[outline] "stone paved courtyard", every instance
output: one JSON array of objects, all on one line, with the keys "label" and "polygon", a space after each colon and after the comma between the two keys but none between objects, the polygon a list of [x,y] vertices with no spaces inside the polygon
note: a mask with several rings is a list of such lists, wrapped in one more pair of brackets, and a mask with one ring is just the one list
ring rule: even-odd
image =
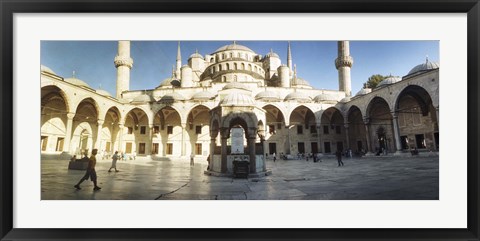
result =
[{"label": "stone paved courtyard", "polygon": [[344,159],[345,166],[337,168],[337,161],[333,158],[323,158],[321,163],[302,160],[267,160],[267,167],[272,170],[272,175],[260,178],[240,179],[208,176],[204,174],[207,162],[198,162],[191,168],[188,161],[176,160],[158,160],[143,159],[120,161],[116,164],[120,172],[108,172],[111,162],[107,160],[99,160],[96,167],[100,191],[93,191],[93,185],[91,181],[82,182],[82,190],[77,190],[73,187],[84,174],[84,170],[68,170],[68,161],[50,160],[42,160],[41,200],[215,200],[242,200],[249,199],[284,200],[288,199],[301,200],[437,200],[439,196],[439,161],[438,156],[431,157],[371,157]]}]

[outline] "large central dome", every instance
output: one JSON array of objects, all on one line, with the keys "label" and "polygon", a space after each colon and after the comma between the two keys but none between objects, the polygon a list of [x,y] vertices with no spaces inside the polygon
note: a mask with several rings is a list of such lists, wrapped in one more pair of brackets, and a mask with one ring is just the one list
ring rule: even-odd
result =
[{"label": "large central dome", "polygon": [[248,51],[254,53],[254,51],[249,48],[245,46],[234,43],[232,44],[223,46],[217,49],[215,52],[218,52],[232,50],[237,50]]}]

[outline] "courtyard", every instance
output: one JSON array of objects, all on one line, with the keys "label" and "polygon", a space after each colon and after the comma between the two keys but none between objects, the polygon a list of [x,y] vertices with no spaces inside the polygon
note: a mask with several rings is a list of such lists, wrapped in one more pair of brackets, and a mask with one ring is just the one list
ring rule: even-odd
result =
[{"label": "courtyard", "polygon": [[67,160],[42,160],[41,200],[437,200],[439,196],[439,156],[397,157],[376,157],[344,158],[345,166],[338,167],[335,157],[324,157],[321,162],[298,160],[267,160],[267,167],[272,171],[272,175],[266,177],[245,179],[209,176],[204,174],[208,163],[199,161],[192,167],[187,160],[154,160],[143,158],[135,160],[119,161],[117,165],[119,172],[108,172],[111,160],[98,160],[96,168],[101,191],[93,191],[92,181],[83,181],[81,190],[77,190],[73,187],[84,174],[83,170],[69,170]]}]

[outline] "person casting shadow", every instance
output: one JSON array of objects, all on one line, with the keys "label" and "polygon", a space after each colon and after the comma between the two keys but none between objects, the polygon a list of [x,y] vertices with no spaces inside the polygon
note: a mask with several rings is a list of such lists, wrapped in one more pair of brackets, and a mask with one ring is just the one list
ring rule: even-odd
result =
[{"label": "person casting shadow", "polygon": [[75,185],[73,186],[78,190],[82,189],[81,188],[80,185],[83,181],[88,180],[89,177],[94,184],[94,190],[96,191],[101,189],[97,184],[97,177],[95,169],[96,161],[96,155],[98,150],[93,148],[91,157],[90,157],[85,175],[81,178],[79,182]]}]

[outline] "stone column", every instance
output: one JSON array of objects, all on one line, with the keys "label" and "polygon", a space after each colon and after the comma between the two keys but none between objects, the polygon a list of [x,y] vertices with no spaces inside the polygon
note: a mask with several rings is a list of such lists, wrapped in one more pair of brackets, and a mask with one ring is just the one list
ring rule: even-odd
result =
[{"label": "stone column", "polygon": [[372,148],[370,137],[370,122],[369,124],[370,120],[367,118],[365,119],[364,120],[366,131],[367,148],[368,149],[367,154],[373,155]]},{"label": "stone column", "polygon": [[285,127],[287,130],[287,135],[286,144],[287,142],[286,149],[286,153],[284,154],[291,154],[291,148],[290,144],[291,146],[290,139],[290,129],[288,125],[285,126]]},{"label": "stone column", "polygon": [[67,124],[66,129],[65,140],[63,148],[63,152],[71,153],[70,152],[70,146],[72,133],[73,123],[73,119],[75,115],[75,113],[67,113]]},{"label": "stone column", "polygon": [[227,171],[227,140],[229,136],[229,132],[228,128],[221,128],[221,171],[222,173],[226,173]]},{"label": "stone column", "polygon": [[153,124],[149,124],[148,129],[148,138],[149,142],[146,144],[147,146],[145,151],[147,156],[151,156],[152,155],[153,145],[153,128],[154,128]]},{"label": "stone column", "polygon": [[102,126],[104,122],[104,121],[99,119],[97,122],[97,135],[95,143],[94,148],[99,149],[100,149],[101,135]]},{"label": "stone column", "polygon": [[185,140],[185,133],[187,130],[187,125],[186,123],[182,123],[181,125],[182,129],[181,138],[182,142],[181,147],[181,156],[184,157],[185,155],[186,150],[185,150],[186,145]]},{"label": "stone column", "polygon": [[209,170],[212,170],[213,166],[213,160],[215,153],[216,139],[216,135],[214,136],[211,135],[210,138],[211,138],[210,145],[210,155],[209,166]]},{"label": "stone column", "polygon": [[322,126],[320,125],[317,126],[318,143],[318,151],[319,153],[323,153],[323,145],[321,137]]},{"label": "stone column", "polygon": [[118,151],[123,153],[124,152],[126,151],[122,149],[123,147],[122,143],[124,127],[123,123],[118,123],[118,145],[117,149]]},{"label": "stone column", "polygon": [[255,150],[256,152],[255,146],[256,140],[256,136],[249,136],[247,141],[248,145],[248,150],[250,161],[249,165],[250,171],[250,173],[256,173],[256,159]]},{"label": "stone column", "polygon": [[395,154],[397,154],[401,153],[401,145],[400,134],[398,124],[398,115],[396,112],[392,112],[392,117],[393,128],[395,143],[396,150]]},{"label": "stone column", "polygon": [[347,150],[351,148],[350,145],[349,127],[349,125],[347,122],[344,126],[345,129],[346,141]]}]

